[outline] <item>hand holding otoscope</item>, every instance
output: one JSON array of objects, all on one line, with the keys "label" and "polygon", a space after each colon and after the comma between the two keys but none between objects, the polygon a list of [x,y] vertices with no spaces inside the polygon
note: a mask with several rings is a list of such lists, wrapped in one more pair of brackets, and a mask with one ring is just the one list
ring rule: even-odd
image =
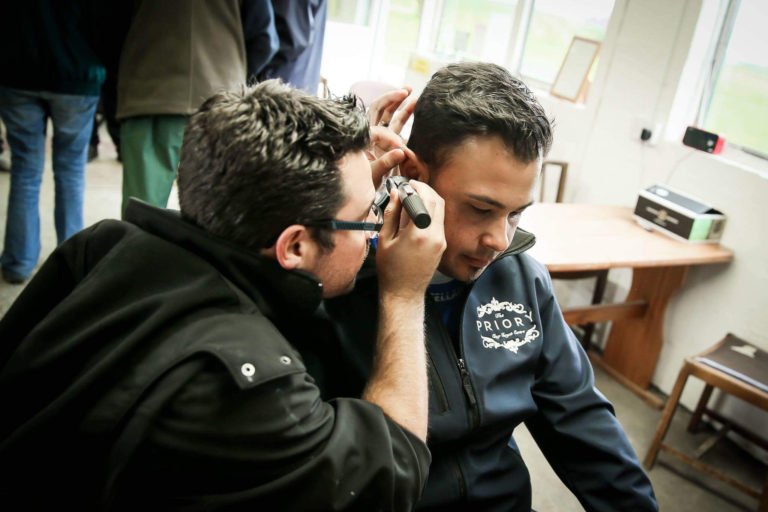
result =
[{"label": "hand holding otoscope", "polygon": [[385,178],[375,197],[374,203],[383,211],[386,207],[389,201],[389,194],[393,187],[397,190],[401,202],[406,211],[416,226],[421,229],[427,228],[431,223],[431,217],[424,204],[421,198],[409,183],[407,179],[398,175]]}]

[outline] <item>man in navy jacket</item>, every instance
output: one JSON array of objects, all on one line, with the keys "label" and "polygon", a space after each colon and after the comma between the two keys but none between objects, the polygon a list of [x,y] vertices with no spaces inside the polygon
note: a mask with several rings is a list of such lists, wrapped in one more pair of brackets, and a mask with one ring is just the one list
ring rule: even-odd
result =
[{"label": "man in navy jacket", "polygon": [[[553,136],[549,119],[529,89],[502,68],[493,64],[463,63],[440,69],[430,80],[413,110],[414,122],[408,146],[416,154],[400,165],[401,174],[430,184],[445,201],[445,231],[447,246],[426,297],[426,329],[430,368],[430,410],[428,442],[433,455],[428,482],[419,505],[420,510],[531,511],[531,481],[512,434],[516,427],[524,422],[557,474],[588,511],[657,511],[653,490],[609,403],[594,386],[594,377],[588,358],[566,324],[554,296],[547,269],[524,252],[536,242],[532,234],[516,228],[524,211],[532,202],[534,185]],[[354,294],[328,302],[326,308],[336,323],[343,350],[356,366],[357,374],[343,376],[361,385],[369,371],[373,346],[351,343],[364,337],[374,340],[377,290],[372,265],[362,270]],[[375,103],[369,116],[374,123],[399,130],[413,105],[407,104],[392,116],[395,107],[408,91],[395,91]]]}]

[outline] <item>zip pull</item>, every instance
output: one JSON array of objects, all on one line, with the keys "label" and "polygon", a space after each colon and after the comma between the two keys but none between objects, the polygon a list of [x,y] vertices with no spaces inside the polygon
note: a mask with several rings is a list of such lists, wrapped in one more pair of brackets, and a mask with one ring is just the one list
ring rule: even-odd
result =
[{"label": "zip pull", "polygon": [[466,394],[471,407],[474,409],[476,405],[476,399],[471,385],[470,376],[463,358],[459,358],[457,362],[459,370],[461,375],[463,387]]}]

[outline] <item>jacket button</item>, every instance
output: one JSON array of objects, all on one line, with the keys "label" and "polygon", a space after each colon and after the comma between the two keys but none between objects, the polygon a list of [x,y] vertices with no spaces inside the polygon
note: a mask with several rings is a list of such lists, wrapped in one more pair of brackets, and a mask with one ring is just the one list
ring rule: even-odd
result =
[{"label": "jacket button", "polygon": [[287,365],[291,364],[291,359],[287,356],[281,356],[280,358],[280,362],[285,365]]},{"label": "jacket button", "polygon": [[253,364],[249,363],[246,363],[241,366],[241,372],[244,376],[248,377],[252,377],[255,373],[255,368]]}]

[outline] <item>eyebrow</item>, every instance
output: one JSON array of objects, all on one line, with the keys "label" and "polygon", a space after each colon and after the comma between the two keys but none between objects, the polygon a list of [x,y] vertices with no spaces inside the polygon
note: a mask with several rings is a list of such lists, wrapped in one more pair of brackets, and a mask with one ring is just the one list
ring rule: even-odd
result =
[{"label": "eyebrow", "polygon": [[[496,200],[484,195],[470,194],[466,194],[468,198],[478,201],[483,202],[496,208],[502,209],[506,209],[506,206]],[[526,204],[515,210],[513,213],[519,212],[524,210],[533,204],[533,201],[531,201]]]}]

